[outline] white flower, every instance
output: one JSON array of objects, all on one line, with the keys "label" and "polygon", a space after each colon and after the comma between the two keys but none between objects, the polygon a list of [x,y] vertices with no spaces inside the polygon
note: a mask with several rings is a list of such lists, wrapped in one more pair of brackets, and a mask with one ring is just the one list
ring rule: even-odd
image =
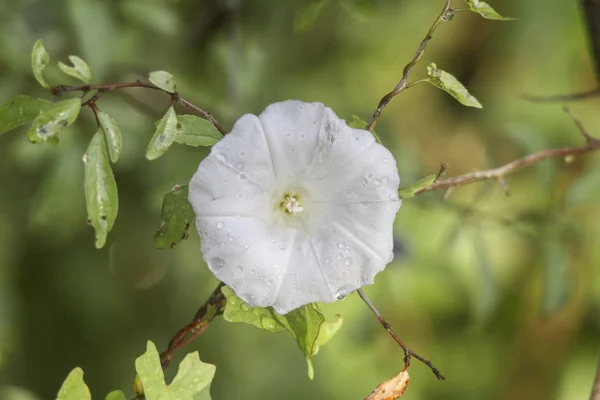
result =
[{"label": "white flower", "polygon": [[310,302],[332,302],[367,284],[373,283],[374,278],[393,258],[392,225],[401,203],[398,196],[399,179],[395,159],[386,148],[375,142],[373,135],[365,130],[351,128],[329,108],[320,103],[307,103],[290,100],[269,105],[260,116],[244,115],[238,120],[230,133],[213,146],[210,155],[203,160],[191,181],[189,198],[196,214],[196,225],[201,238],[201,247],[204,259],[215,276],[234,290],[238,296],[251,306],[273,306],[278,313],[283,314]]}]

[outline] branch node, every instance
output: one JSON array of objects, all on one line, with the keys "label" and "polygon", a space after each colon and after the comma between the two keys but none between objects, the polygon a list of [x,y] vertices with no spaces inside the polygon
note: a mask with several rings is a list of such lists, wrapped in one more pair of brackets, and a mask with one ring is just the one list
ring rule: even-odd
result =
[{"label": "branch node", "polygon": [[569,108],[565,106],[564,108],[563,106],[563,111],[567,114],[576,126],[578,129],[581,135],[585,138],[587,143],[590,144],[595,144],[599,142],[600,142],[600,140],[589,134],[579,119],[571,113]]},{"label": "branch node", "polygon": [[504,177],[503,176],[499,176],[497,179],[498,182],[501,186],[503,190],[506,197],[510,197],[512,194]]},{"label": "branch node", "polygon": [[446,161],[442,161],[439,171],[435,178],[434,182],[436,182],[444,177],[449,167],[449,165]]}]

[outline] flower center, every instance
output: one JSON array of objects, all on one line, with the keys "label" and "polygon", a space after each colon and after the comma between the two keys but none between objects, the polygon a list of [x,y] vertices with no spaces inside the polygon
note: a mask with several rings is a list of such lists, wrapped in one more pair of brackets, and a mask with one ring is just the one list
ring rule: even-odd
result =
[{"label": "flower center", "polygon": [[293,214],[301,212],[304,210],[300,203],[297,195],[289,194],[284,194],[283,200],[280,204],[280,208],[289,214]]}]

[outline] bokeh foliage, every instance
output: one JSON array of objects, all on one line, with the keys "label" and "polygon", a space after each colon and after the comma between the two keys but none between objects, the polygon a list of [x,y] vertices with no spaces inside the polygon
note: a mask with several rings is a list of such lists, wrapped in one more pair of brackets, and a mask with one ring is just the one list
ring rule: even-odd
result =
[{"label": "bokeh foliage", "polygon": [[[440,194],[429,193],[405,200],[396,220],[397,258],[367,291],[400,336],[417,351],[432,359],[449,380],[439,383],[424,366],[414,365],[406,398],[515,398],[566,399],[587,397],[591,385],[599,338],[600,182],[599,155],[592,154],[566,165],[560,160],[546,162],[507,180],[513,194],[509,199],[495,181],[458,189],[443,204]],[[146,161],[146,145],[169,106],[168,96],[136,89],[104,96],[98,106],[118,122],[124,147],[114,168],[119,190],[119,215],[104,250],[95,250],[92,230],[86,224],[82,157],[97,129],[89,109],[62,134],[59,147],[28,143],[26,128],[0,136],[0,384],[27,388],[42,398],[53,398],[72,367],[81,366],[95,399],[115,388],[130,388],[134,372],[132,361],[142,353],[149,337],[162,349],[172,334],[187,322],[217,283],[202,262],[196,233],[173,250],[155,250],[152,237],[160,220],[162,198],[174,185],[187,183],[207,149],[175,146],[155,162]],[[32,77],[30,48],[40,36],[54,58],[71,65],[68,55],[77,54],[90,64],[94,84],[144,78],[150,71],[165,70],[177,76],[177,90],[230,126],[243,112],[259,113],[267,104],[289,98],[324,102],[342,116],[368,118],[382,94],[391,90],[441,6],[441,1],[304,1],[78,0],[31,0],[0,3],[0,103],[19,93],[51,99]],[[510,0],[490,3],[501,13],[520,19],[499,24],[462,11],[442,26],[430,44],[416,78],[427,78],[426,63],[434,62],[456,76],[483,105],[483,110],[463,107],[445,93],[421,84],[397,97],[383,113],[376,132],[396,156],[403,184],[436,172],[442,160],[449,162],[451,175],[491,167],[538,149],[582,142],[574,126],[558,105],[530,104],[519,97],[525,92],[543,95],[589,89],[596,85],[579,9],[568,2]],[[344,314],[345,324],[315,360],[316,380],[307,381],[304,360],[284,334],[270,334],[245,325],[216,320],[188,351],[199,349],[203,359],[219,368],[211,389],[214,398],[360,398],[399,369],[402,355],[357,297],[323,307],[326,315]],[[596,99],[571,107],[593,134],[600,134]],[[64,73],[53,62],[44,72],[50,85],[64,82]]]}]

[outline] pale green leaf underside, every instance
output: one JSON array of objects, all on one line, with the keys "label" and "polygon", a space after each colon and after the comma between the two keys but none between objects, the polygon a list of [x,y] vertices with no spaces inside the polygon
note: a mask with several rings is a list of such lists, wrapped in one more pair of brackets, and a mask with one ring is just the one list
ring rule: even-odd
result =
[{"label": "pale green leaf underside", "polygon": [[32,67],[33,73],[35,78],[42,87],[47,88],[52,87],[46,81],[42,73],[49,63],[50,58],[49,54],[45,48],[41,39],[38,39],[34,44],[32,51]]},{"label": "pale green leaf underside", "polygon": [[465,0],[470,10],[478,14],[487,19],[496,20],[515,20],[518,18],[505,17],[496,12],[488,3],[482,1],[476,0]]},{"label": "pale green leaf underside", "polygon": [[76,119],[79,114],[81,107],[81,102],[79,98],[74,98],[54,103],[56,104],[46,106],[44,105],[35,119],[27,133],[27,139],[33,143],[47,142],[57,143],[59,133],[72,124]]},{"label": "pale green leaf underside", "polygon": [[41,111],[46,110],[54,105],[52,103],[41,99],[36,99],[30,96],[24,95],[16,95],[11,99],[0,105],[0,135],[27,123],[31,122],[39,115]]},{"label": "pale green leaf underside", "polygon": [[201,146],[211,146],[218,142],[223,136],[208,120],[192,115],[177,115],[178,127],[174,141],[178,143],[196,147]]},{"label": "pale green leaf underside", "polygon": [[158,123],[156,130],[149,143],[146,152],[146,158],[149,160],[155,160],[167,151],[174,141],[177,133],[177,116],[172,105],[163,117]]},{"label": "pale green leaf underside", "polygon": [[97,113],[100,125],[105,135],[109,155],[110,159],[113,163],[117,162],[121,152],[122,148],[122,136],[119,128],[117,124],[114,119],[107,114],[101,111]]},{"label": "pale green leaf underside", "polygon": [[427,68],[428,77],[427,81],[433,85],[441,89],[451,95],[463,105],[476,108],[482,108],[482,107],[478,100],[468,92],[468,90],[453,76],[447,72],[437,68],[436,64],[430,63]]},{"label": "pale green leaf underside", "polygon": [[179,366],[177,374],[170,385],[165,384],[163,371],[161,366],[159,354],[154,344],[149,341],[147,345],[147,351],[135,361],[136,370],[143,387],[143,392],[147,400],[184,400],[197,398],[201,396],[205,399],[211,399],[207,392],[210,388],[210,384],[214,376],[216,369],[214,365],[201,362],[198,352],[191,353],[186,356]]},{"label": "pale green leaf underside", "polygon": [[155,246],[160,249],[171,248],[180,243],[186,234],[190,226],[194,221],[195,215],[191,205],[188,200],[188,185],[175,186],[172,191],[164,195],[161,216],[161,221],[157,230],[154,235]]},{"label": "pale green leaf underside", "polygon": [[149,73],[149,78],[150,82],[156,86],[170,93],[174,93],[176,90],[176,84],[173,75],[165,71],[154,71]]},{"label": "pale green leaf underside", "polygon": [[71,371],[61,387],[59,391],[57,396],[57,400],[91,400],[91,394],[88,388],[83,379],[84,372],[81,368],[77,367]]},{"label": "pale green leaf underside", "polygon": [[73,66],[69,66],[61,62],[58,63],[60,69],[66,74],[82,81],[85,83],[89,83],[92,76],[91,71],[89,67],[85,61],[78,57],[70,54],[69,59]]},{"label": "pale green leaf underside", "polygon": [[117,186],[109,160],[106,148],[104,136],[100,128],[94,135],[84,156],[85,167],[84,174],[84,185],[88,218],[95,231],[95,244],[96,248],[102,248],[105,244],[108,233],[112,228],[118,212],[118,197]]}]

